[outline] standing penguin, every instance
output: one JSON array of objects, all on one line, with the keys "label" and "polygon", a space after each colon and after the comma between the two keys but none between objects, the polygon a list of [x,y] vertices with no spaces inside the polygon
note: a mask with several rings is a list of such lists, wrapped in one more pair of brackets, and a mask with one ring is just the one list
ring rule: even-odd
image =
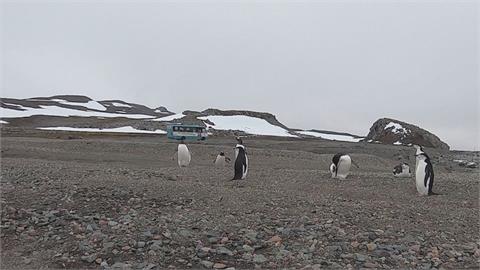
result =
[{"label": "standing penguin", "polygon": [[224,152],[220,152],[217,156],[215,160],[214,161],[215,166],[218,167],[224,167],[228,162],[229,164],[230,160],[229,158],[225,156]]},{"label": "standing penguin", "polygon": [[359,167],[356,163],[352,161],[349,155],[341,153],[336,153],[332,159],[332,163],[330,166],[330,171],[332,175],[332,178],[344,179],[348,176],[352,162],[357,168]]},{"label": "standing penguin", "polygon": [[403,163],[394,167],[393,173],[395,177],[410,177],[411,175],[410,168],[408,164],[407,163]]},{"label": "standing penguin", "polygon": [[242,142],[241,138],[237,137],[237,142],[238,142],[235,148],[235,152],[234,173],[234,178],[231,180],[238,180],[242,179],[243,180],[247,176],[248,170],[248,159],[245,146],[243,144],[243,140]]},{"label": "standing penguin", "polygon": [[183,140],[179,143],[177,153],[178,154],[177,158],[178,164],[180,167],[186,167],[190,164],[191,160],[191,155],[186,145]]},{"label": "standing penguin", "polygon": [[416,157],[416,186],[417,190],[420,195],[438,195],[433,192],[434,174],[433,167],[429,157],[423,150],[422,146],[414,146],[417,150],[415,155]]}]

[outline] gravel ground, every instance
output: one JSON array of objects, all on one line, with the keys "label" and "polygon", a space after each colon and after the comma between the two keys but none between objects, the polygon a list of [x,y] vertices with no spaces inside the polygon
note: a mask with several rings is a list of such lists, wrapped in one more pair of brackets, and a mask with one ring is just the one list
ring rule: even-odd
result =
[{"label": "gravel ground", "polygon": [[[417,196],[413,178],[394,179],[392,175],[392,168],[403,160],[415,165],[413,148],[372,144],[331,142],[313,139],[289,139],[254,137],[245,139],[250,162],[249,175],[245,181],[229,181],[233,175],[233,165],[223,168],[215,168],[212,163],[217,153],[223,151],[232,158],[235,140],[229,137],[211,138],[205,142],[189,144],[193,161],[188,168],[180,169],[172,159],[177,143],[153,136],[92,136],[84,134],[67,137],[66,133],[40,132],[32,137],[14,137],[4,133],[1,140],[1,269],[76,268],[114,269],[213,268],[217,269],[278,268],[318,269],[331,268],[345,269],[350,268],[478,269],[480,256],[479,225],[479,170],[460,167],[451,161],[459,156],[478,159],[478,153],[426,151],[432,155],[436,174],[434,190],[443,195],[424,197]],[[359,165],[346,180],[331,180],[328,169],[333,153],[348,152]]]}]

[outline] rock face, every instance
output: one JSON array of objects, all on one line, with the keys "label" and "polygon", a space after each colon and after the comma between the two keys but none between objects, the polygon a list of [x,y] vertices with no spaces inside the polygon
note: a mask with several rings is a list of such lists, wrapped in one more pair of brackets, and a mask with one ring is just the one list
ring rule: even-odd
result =
[{"label": "rock face", "polygon": [[446,143],[442,141],[435,135],[417,126],[393,119],[387,118],[383,118],[376,121],[372,126],[369,133],[364,141],[370,142],[374,141],[386,144],[404,145],[415,144],[423,146],[448,150],[450,148]]},{"label": "rock face", "polygon": [[202,111],[201,114],[206,115],[220,115],[227,116],[238,115],[242,115],[259,118],[266,120],[269,123],[273,125],[278,126],[285,129],[290,130],[288,127],[279,122],[273,114],[264,112],[260,112],[241,110],[222,110],[209,108],[209,109]]}]

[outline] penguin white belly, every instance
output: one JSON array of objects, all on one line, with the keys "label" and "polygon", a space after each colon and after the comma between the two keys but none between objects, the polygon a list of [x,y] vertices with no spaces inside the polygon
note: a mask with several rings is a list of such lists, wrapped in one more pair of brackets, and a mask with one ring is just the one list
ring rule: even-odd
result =
[{"label": "penguin white belly", "polygon": [[216,167],[224,167],[226,164],[225,156],[222,156],[218,155],[216,159],[214,164],[215,164]]},{"label": "penguin white belly", "polygon": [[245,167],[242,179],[245,179],[246,175],[247,177],[248,170],[248,166],[249,168],[248,163],[248,157],[249,156],[245,155],[246,165],[246,169]]},{"label": "penguin white belly", "polygon": [[337,178],[341,179],[345,179],[348,175],[350,170],[351,164],[351,160],[350,156],[346,155],[345,155],[341,157],[338,164],[337,173]]},{"label": "penguin white belly", "polygon": [[179,144],[178,147],[178,164],[180,167],[184,167],[188,166],[191,160],[191,155],[186,145],[184,144]]},{"label": "penguin white belly", "polygon": [[418,165],[417,165],[415,173],[416,175],[416,186],[417,190],[420,195],[428,195],[428,182],[426,186],[425,183],[425,176],[426,162],[422,161],[418,161]]}]

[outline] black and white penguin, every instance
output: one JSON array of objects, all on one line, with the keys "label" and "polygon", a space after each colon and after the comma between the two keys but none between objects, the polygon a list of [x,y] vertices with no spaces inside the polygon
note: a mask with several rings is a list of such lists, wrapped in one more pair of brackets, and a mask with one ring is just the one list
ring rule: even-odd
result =
[{"label": "black and white penguin", "polygon": [[394,167],[393,174],[396,177],[410,177],[411,175],[411,173],[409,165],[407,163],[403,163]]},{"label": "black and white penguin", "polygon": [[238,180],[243,179],[247,176],[248,170],[248,159],[245,146],[244,147],[243,142],[241,138],[237,137],[237,142],[238,142],[235,148],[235,152],[234,173],[234,178],[231,180]]},{"label": "black and white penguin", "polygon": [[225,156],[224,152],[220,152],[217,156],[215,160],[214,161],[214,165],[217,167],[224,167],[228,162],[229,164],[230,160],[229,158]]},{"label": "black and white penguin", "polygon": [[434,174],[433,167],[430,159],[428,155],[424,152],[422,147],[417,145],[413,146],[417,149],[415,156],[416,156],[416,168],[415,172],[416,176],[416,186],[417,190],[420,195],[437,195],[433,192]]},{"label": "black and white penguin", "polygon": [[351,157],[349,155],[342,153],[336,153],[332,159],[332,163],[330,166],[330,170],[332,177],[333,178],[344,179],[348,176],[352,162],[357,167],[359,166],[358,165],[352,161]]},{"label": "black and white penguin", "polygon": [[191,155],[186,145],[182,139],[181,143],[179,143],[177,151],[177,157],[178,165],[181,167],[186,167],[190,164],[191,160]]}]

